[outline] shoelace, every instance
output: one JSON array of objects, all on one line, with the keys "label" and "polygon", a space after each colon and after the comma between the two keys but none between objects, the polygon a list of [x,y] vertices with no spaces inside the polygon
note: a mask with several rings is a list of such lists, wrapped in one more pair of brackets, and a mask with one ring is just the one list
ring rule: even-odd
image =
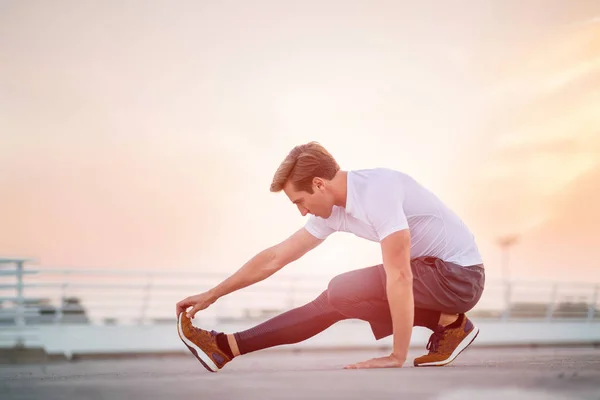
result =
[{"label": "shoelace", "polygon": [[440,342],[443,339],[445,330],[442,326],[438,326],[430,337],[427,346],[425,348],[431,352],[437,352],[439,348]]}]

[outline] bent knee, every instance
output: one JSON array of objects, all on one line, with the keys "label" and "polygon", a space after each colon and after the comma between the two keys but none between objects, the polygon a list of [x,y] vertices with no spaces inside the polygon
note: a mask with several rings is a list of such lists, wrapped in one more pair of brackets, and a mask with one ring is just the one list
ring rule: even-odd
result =
[{"label": "bent knee", "polygon": [[327,294],[328,292],[328,300],[330,305],[335,308],[338,309],[347,307],[351,302],[350,291],[348,281],[344,275],[346,274],[342,274],[332,278],[328,285]]},{"label": "bent knee", "polygon": [[328,298],[330,305],[339,311],[346,310],[367,299],[385,299],[385,288],[382,282],[381,274],[382,264],[370,267],[346,272],[338,275],[331,279],[328,285]]}]

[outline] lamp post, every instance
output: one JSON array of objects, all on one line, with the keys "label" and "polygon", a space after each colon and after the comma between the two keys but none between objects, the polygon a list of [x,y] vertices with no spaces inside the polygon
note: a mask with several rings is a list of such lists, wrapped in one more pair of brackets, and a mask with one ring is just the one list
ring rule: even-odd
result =
[{"label": "lamp post", "polygon": [[518,239],[518,235],[506,235],[498,238],[498,243],[501,249],[501,258],[502,277],[504,288],[504,293],[505,309],[503,314],[503,318],[506,319],[510,316],[510,299],[511,295],[510,274],[510,267],[509,263],[510,249],[513,245],[517,243]]}]

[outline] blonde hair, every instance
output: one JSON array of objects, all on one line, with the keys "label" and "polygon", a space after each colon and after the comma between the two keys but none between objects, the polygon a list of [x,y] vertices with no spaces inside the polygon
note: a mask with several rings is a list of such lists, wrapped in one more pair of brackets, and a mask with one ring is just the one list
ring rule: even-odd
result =
[{"label": "blonde hair", "polygon": [[340,167],[332,155],[318,142],[313,141],[306,144],[300,145],[293,148],[280,165],[275,173],[270,189],[271,192],[278,192],[282,190],[287,181],[291,181],[296,191],[305,191],[312,194],[312,181],[314,177],[319,177],[324,179],[331,180],[336,174]]}]

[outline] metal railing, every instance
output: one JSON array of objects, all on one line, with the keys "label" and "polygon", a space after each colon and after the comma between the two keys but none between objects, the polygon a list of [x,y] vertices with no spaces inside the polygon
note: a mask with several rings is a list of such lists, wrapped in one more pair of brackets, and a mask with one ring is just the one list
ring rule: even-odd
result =
[{"label": "metal railing", "polygon": [[[175,323],[175,303],[187,296],[212,288],[229,275],[223,274],[181,270],[161,271],[108,270],[41,267],[25,268],[30,259],[0,258],[0,331],[5,335],[16,335],[20,344],[27,335],[33,335],[34,329],[27,328],[43,324],[87,324],[114,325]],[[589,323],[600,321],[599,301],[600,285],[579,283],[499,282],[488,280],[484,294],[478,304],[470,313],[473,317],[498,319],[507,321],[529,319],[553,321],[561,318]],[[312,300],[324,290],[333,275],[293,275],[282,272],[268,279],[222,298],[206,310],[198,314],[199,318],[212,321],[261,320]]]},{"label": "metal railing", "polygon": [[7,334],[16,338],[16,346],[24,346],[25,337],[29,334],[25,330],[26,321],[25,296],[24,292],[25,290],[24,275],[30,271],[25,272],[25,263],[31,261],[30,259],[16,258],[0,258],[0,277],[3,281],[8,277],[13,277],[15,282],[12,284],[0,284],[0,290],[3,289],[13,290],[12,295],[6,296],[0,291],[0,311],[2,311],[4,302],[12,302],[13,306],[8,315],[13,316],[14,326],[10,329],[2,329],[0,336],[0,344]]}]

